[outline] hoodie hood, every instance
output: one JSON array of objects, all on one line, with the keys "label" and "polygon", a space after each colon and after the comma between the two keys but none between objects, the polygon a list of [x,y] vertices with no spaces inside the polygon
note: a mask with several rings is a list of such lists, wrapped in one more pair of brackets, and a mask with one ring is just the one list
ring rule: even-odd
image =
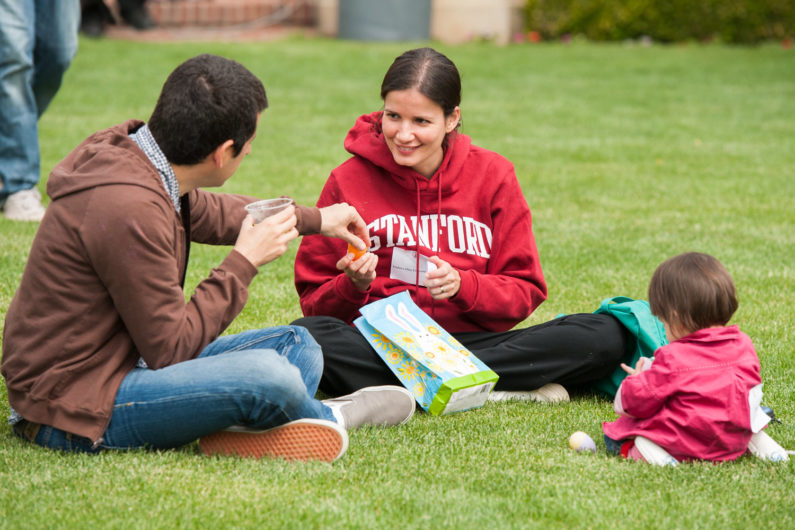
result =
[{"label": "hoodie hood", "polygon": [[[99,186],[125,184],[143,187],[161,194],[166,193],[156,169],[146,156],[129,136],[145,123],[138,120],[130,120],[116,126],[97,132],[86,139],[53,169],[47,183],[47,193],[52,200]],[[148,177],[142,179],[142,174]]]},{"label": "hoodie hood", "polygon": [[463,171],[471,146],[471,138],[455,131],[447,135],[442,163],[429,180],[409,167],[400,165],[396,163],[387,145],[381,129],[382,110],[359,117],[345,139],[344,146],[347,151],[364,159],[388,173],[403,187],[414,192],[418,189],[421,193],[430,192],[436,194],[441,183],[441,196],[450,195],[466,182],[458,177]]},{"label": "hoodie hood", "polygon": [[[424,204],[435,200],[437,217],[442,218],[444,198],[453,196],[467,179],[458,177],[463,171],[471,146],[470,138],[454,131],[446,136],[443,145],[444,155],[440,166],[429,179],[409,167],[396,163],[383,135],[381,124],[383,112],[379,111],[358,118],[345,140],[344,145],[349,152],[366,160],[387,173],[400,186],[416,196],[414,217],[419,220],[424,210]],[[420,256],[429,252],[420,248],[417,224],[412,227],[414,242],[413,249],[416,250],[414,287],[415,297],[421,283],[420,276],[421,260]],[[430,313],[435,316],[435,301],[430,299]]]}]

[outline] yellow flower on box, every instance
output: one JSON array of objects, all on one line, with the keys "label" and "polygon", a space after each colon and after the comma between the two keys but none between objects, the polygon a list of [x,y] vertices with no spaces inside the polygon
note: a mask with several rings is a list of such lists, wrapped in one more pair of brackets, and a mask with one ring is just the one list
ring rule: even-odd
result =
[{"label": "yellow flower on box", "polygon": [[410,351],[410,353],[421,353],[422,349],[415,338],[412,333],[408,332],[399,332],[395,337],[397,342],[405,349]]},{"label": "yellow flower on box", "polygon": [[410,381],[414,379],[419,373],[418,368],[413,362],[409,362],[398,367],[398,370],[403,377]]},{"label": "yellow flower on box", "polygon": [[391,352],[397,350],[397,349],[393,342],[389,338],[384,335],[380,333],[373,333],[373,344],[383,350]]},{"label": "yellow flower on box", "polygon": [[385,356],[386,360],[391,364],[395,364],[399,362],[403,359],[403,352],[394,350],[386,353]]}]

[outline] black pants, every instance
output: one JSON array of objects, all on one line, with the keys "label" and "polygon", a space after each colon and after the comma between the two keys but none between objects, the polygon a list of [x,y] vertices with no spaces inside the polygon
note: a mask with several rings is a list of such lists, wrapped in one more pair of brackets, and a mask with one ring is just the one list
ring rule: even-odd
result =
[{"label": "black pants", "polygon": [[[586,313],[564,316],[532,327],[504,332],[470,332],[454,333],[454,337],[500,376],[496,390],[532,390],[551,382],[560,383],[568,388],[581,386],[610,374],[618,365],[631,341],[625,328],[614,317],[607,315]],[[319,316],[298,319],[291,324],[305,327],[322,347],[324,359],[324,370],[319,389],[330,396],[344,395],[364,387],[378,385],[401,385],[399,381],[356,328],[336,318]]]}]

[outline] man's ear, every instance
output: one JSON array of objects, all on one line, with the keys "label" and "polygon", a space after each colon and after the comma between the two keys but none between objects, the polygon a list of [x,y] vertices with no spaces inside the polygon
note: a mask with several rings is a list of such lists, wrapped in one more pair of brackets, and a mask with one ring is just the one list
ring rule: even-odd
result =
[{"label": "man's ear", "polygon": [[227,160],[234,157],[234,142],[232,139],[228,139],[217,147],[211,154],[212,160],[216,168],[221,168],[225,164]]}]

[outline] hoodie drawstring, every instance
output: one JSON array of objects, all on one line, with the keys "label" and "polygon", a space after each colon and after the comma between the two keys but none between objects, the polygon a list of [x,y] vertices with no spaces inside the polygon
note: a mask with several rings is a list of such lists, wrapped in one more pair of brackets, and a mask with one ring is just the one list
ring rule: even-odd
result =
[{"label": "hoodie drawstring", "polygon": [[419,235],[420,229],[420,218],[421,210],[420,205],[421,197],[419,181],[415,179],[416,189],[416,221],[414,229],[414,234],[416,247],[415,248],[416,252],[415,279],[415,295],[419,296],[420,255]]},{"label": "hoodie drawstring", "polygon": [[[442,191],[442,174],[441,170],[438,174],[437,183],[437,223],[441,223],[441,213]],[[435,299],[431,296],[431,316],[434,317],[435,315]],[[438,237],[438,234],[435,234],[435,237]]]},{"label": "hoodie drawstring", "polygon": [[[416,256],[415,271],[415,296],[419,295],[420,260],[420,240],[419,236],[420,232],[421,214],[421,194],[419,180],[415,180],[416,186],[416,221],[414,231]],[[442,182],[442,172],[439,172],[437,178],[437,222],[441,223]],[[431,305],[431,316],[435,316],[435,300],[431,295],[430,299]]]}]

